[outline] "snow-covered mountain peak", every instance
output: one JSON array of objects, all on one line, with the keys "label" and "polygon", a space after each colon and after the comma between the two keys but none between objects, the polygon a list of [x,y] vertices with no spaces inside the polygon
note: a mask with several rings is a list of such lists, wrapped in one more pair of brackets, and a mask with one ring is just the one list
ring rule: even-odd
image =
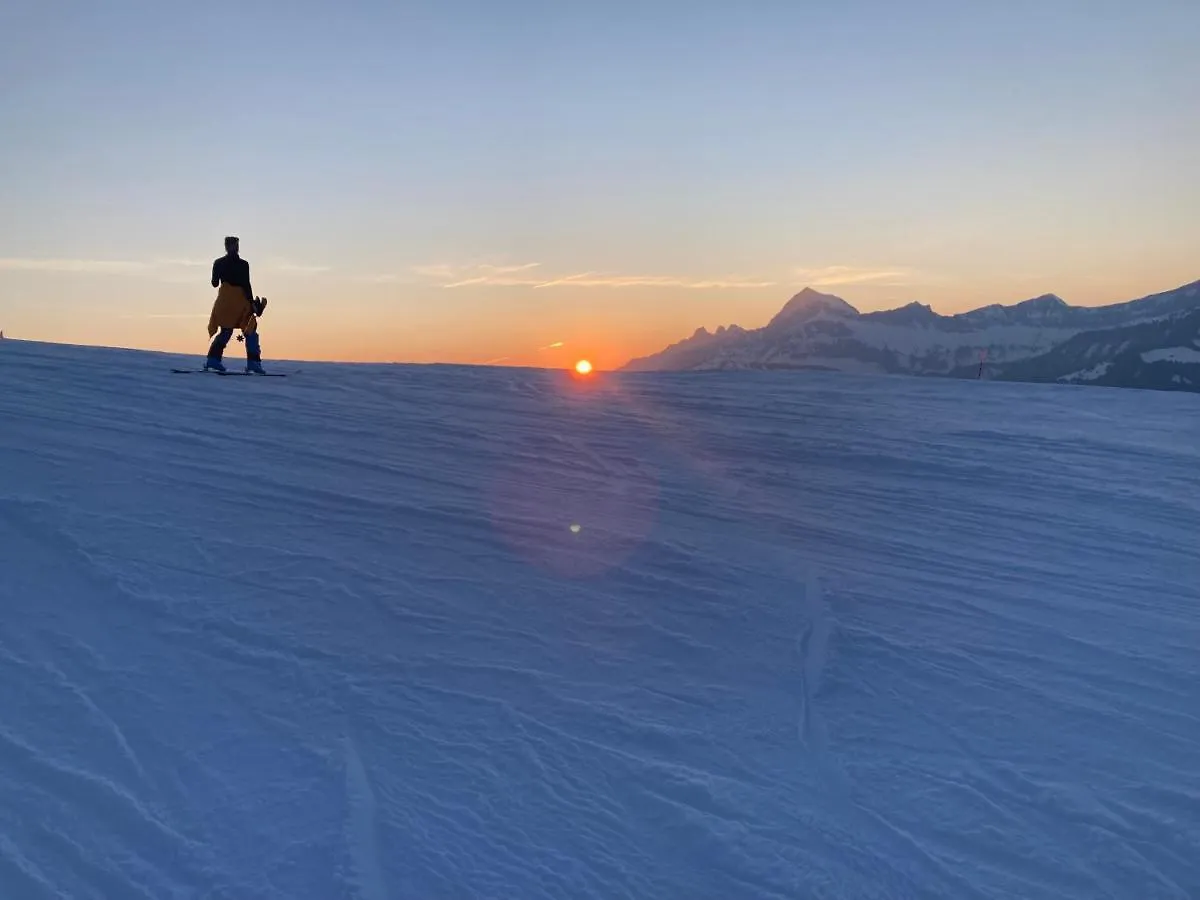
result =
[{"label": "snow-covered mountain peak", "polygon": [[1019,305],[1030,306],[1042,306],[1054,308],[1067,307],[1068,305],[1065,300],[1053,293],[1048,293],[1026,301]]},{"label": "snow-covered mountain peak", "polygon": [[1026,300],[1016,304],[1016,308],[1024,310],[1057,310],[1069,308],[1069,304],[1056,294],[1045,294],[1034,298]]},{"label": "snow-covered mountain peak", "polygon": [[936,322],[940,318],[930,305],[914,301],[895,309],[868,314],[872,320],[898,326],[927,326]]},{"label": "snow-covered mountain peak", "polygon": [[840,297],[820,292],[810,287],[806,287],[791,298],[769,323],[768,328],[774,328],[808,321],[820,315],[827,315],[837,317],[855,317],[859,315],[859,311]]}]

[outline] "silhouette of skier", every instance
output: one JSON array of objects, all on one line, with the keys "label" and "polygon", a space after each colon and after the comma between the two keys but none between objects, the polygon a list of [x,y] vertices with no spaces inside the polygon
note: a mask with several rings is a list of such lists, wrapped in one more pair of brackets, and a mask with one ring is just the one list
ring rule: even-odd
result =
[{"label": "silhouette of skier", "polygon": [[251,285],[249,263],[239,256],[240,242],[237,236],[227,236],[224,241],[226,254],[213,262],[211,285],[219,290],[211,311],[207,334],[213,339],[208,352],[204,368],[225,371],[222,359],[225,348],[235,329],[241,329],[238,341],[245,340],[248,372],[265,375],[261,362],[261,352],[257,324],[267,301],[254,296]]}]

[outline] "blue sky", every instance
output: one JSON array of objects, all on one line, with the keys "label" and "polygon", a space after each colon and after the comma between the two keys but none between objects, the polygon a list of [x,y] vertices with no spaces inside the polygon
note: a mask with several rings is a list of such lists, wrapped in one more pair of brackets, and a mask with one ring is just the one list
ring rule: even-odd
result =
[{"label": "blue sky", "polygon": [[203,351],[210,291],[207,270],[226,233],[239,233],[259,291],[277,304],[264,322],[264,350],[306,357],[531,362],[554,342],[553,365],[585,352],[614,365],[707,324],[759,325],[806,283],[839,294],[863,310],[921,300],[946,313],[1053,291],[1076,303],[1117,302],[1200,278],[1200,53],[1200,2],[1047,0],[1043,2],[597,3],[106,3],[9,1],[0,14],[0,205],[0,328],[35,338]]}]

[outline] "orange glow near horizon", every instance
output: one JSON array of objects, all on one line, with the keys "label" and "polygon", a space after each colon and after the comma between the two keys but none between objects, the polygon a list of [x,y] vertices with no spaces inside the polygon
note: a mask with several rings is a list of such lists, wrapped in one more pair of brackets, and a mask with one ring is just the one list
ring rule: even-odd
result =
[{"label": "orange glow near horizon", "polygon": [[575,365],[575,370],[577,374],[586,376],[592,373],[593,369],[592,363],[585,359],[580,359]]},{"label": "orange glow near horizon", "polygon": [[[357,312],[330,326],[324,291],[314,275],[299,276],[267,269],[262,277],[273,300],[259,327],[265,360],[363,363],[448,364],[526,367],[566,372],[580,381],[620,370],[632,359],[655,354],[693,334],[697,328],[736,324],[749,331],[766,325],[802,285],[781,285],[777,291],[702,291],[663,287],[615,295],[598,304],[594,291],[565,285],[553,292],[530,289],[518,316],[495,304],[489,287],[450,292],[418,286],[365,285]],[[202,357],[210,342],[205,327],[214,296],[202,271],[200,285],[154,281],[154,277],[128,273],[117,287],[91,273],[67,273],[17,268],[6,272],[0,259],[0,327],[13,339],[148,350]],[[943,316],[994,303],[1010,304],[1052,289],[1073,305],[1091,307],[1127,301],[1188,284],[1184,271],[1146,273],[1131,269],[1101,285],[1051,274],[996,279],[965,295],[962,280],[897,287],[817,285],[817,289],[843,297],[862,312],[898,308],[915,293]],[[234,357],[245,355],[241,345],[230,345]],[[590,367],[585,373],[577,368],[585,358]],[[5,307],[3,297],[20,298]]]}]

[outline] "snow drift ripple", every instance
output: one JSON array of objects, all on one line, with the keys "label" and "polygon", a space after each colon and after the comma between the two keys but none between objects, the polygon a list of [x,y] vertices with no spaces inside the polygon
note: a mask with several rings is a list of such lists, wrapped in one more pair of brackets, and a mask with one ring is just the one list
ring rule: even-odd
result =
[{"label": "snow drift ripple", "polygon": [[1200,895],[1200,719],[1195,708],[1200,632],[1200,505],[1194,395],[786,373],[603,376],[585,384],[552,372],[306,364],[298,377],[265,381],[170,376],[171,356],[4,341],[0,350],[0,819],[0,882],[20,897],[617,897],[1182,898]]}]

